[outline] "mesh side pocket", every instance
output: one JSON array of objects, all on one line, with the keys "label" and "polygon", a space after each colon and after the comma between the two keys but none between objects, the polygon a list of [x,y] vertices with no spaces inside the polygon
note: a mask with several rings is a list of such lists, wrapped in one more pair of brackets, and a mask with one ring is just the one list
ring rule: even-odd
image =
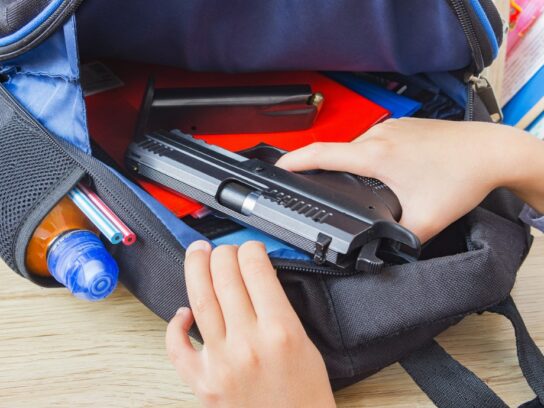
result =
[{"label": "mesh side pocket", "polygon": [[0,98],[0,255],[12,269],[16,269],[15,254],[15,242],[22,224],[30,217],[34,209],[38,207],[51,190],[60,183],[66,177],[72,173],[77,165],[39,129],[31,126],[22,119],[6,102]]}]

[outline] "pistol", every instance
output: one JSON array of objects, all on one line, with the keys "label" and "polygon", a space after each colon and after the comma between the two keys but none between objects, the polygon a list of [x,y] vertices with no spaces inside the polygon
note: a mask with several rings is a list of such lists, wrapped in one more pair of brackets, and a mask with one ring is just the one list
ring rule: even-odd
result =
[{"label": "pistol", "polygon": [[234,153],[175,130],[147,133],[131,144],[126,155],[127,169],[143,177],[188,197],[242,224],[255,228],[311,254],[315,263],[319,265],[330,263],[344,269],[351,268],[364,272],[377,272],[387,263],[404,263],[417,259],[420,252],[420,241],[412,232],[398,224],[402,211],[398,198],[386,185],[377,180],[342,172],[318,171],[293,173],[273,165],[286,152],[269,145],[261,144],[243,152]]}]

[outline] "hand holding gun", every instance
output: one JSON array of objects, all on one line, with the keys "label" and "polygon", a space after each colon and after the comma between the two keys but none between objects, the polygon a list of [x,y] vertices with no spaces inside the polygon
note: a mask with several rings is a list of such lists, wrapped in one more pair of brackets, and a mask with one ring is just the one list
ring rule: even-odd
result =
[{"label": "hand holding gun", "polygon": [[147,134],[129,147],[126,159],[128,168],[141,176],[170,188],[246,225],[251,226],[312,254],[316,264],[332,263],[342,268],[355,267],[358,271],[377,272],[384,265],[384,261],[403,262],[416,259],[420,250],[420,242],[414,234],[397,223],[401,216],[401,208],[397,198],[389,188],[377,180],[359,177],[348,173],[330,172],[292,173],[274,166],[274,162],[285,152],[268,145],[260,145],[245,152],[246,156],[234,153],[193,138],[178,131],[166,132],[160,131]]}]

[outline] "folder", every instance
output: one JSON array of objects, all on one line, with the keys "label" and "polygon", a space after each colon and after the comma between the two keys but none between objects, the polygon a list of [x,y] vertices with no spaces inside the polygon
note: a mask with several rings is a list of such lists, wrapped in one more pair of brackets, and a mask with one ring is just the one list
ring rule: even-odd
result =
[{"label": "folder", "polygon": [[504,122],[505,124],[524,129],[532,123],[544,110],[544,65],[539,70],[503,108]]},{"label": "folder", "polygon": [[353,74],[344,72],[327,72],[326,75],[364,97],[388,110],[393,118],[398,118],[412,115],[422,108],[422,104],[416,101],[364,80]]}]

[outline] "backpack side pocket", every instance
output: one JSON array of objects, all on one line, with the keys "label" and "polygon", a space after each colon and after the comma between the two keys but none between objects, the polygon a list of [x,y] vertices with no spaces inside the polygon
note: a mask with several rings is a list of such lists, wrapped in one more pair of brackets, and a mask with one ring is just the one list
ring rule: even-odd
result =
[{"label": "backpack side pocket", "polygon": [[2,86],[0,92],[0,201],[1,205],[0,224],[0,255],[12,269],[42,285],[51,286],[55,284],[52,280],[29,276],[24,266],[26,245],[38,223],[84,174],[84,170],[64,152],[62,148],[38,126],[25,118],[23,112]]}]

